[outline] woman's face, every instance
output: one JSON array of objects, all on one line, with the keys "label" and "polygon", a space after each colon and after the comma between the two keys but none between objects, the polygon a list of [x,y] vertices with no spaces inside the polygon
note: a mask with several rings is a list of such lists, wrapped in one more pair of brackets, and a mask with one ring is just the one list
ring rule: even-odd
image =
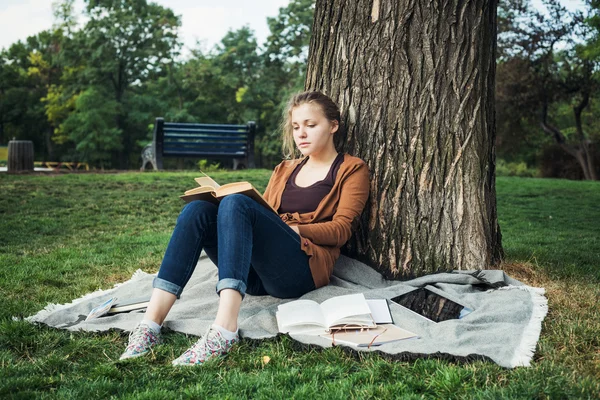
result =
[{"label": "woman's face", "polygon": [[331,121],[327,119],[318,105],[308,104],[303,104],[292,109],[292,121],[293,135],[296,146],[304,156],[316,155],[330,146],[333,148],[333,135],[338,129],[338,125],[337,121]]}]

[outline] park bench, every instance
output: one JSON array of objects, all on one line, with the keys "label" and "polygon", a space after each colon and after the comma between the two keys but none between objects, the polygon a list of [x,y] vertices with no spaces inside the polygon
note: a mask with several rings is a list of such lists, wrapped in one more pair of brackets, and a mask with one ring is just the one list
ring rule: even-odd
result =
[{"label": "park bench", "polygon": [[256,130],[256,123],[251,121],[244,125],[184,123],[165,122],[163,118],[157,118],[154,127],[152,143],[145,146],[142,152],[142,164],[141,171],[145,170],[146,164],[151,163],[154,170],[163,170],[163,157],[187,157],[229,159],[233,159],[233,169],[244,168],[254,168],[254,138]]}]

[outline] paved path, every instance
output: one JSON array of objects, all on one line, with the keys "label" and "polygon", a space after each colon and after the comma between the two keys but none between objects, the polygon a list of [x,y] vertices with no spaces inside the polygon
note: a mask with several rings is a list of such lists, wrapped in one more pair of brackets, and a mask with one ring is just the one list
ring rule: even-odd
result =
[{"label": "paved path", "polygon": [[[34,167],[34,171],[37,172],[50,172],[55,171],[51,168],[46,168]],[[7,167],[0,167],[0,173],[3,172],[7,172]]]}]

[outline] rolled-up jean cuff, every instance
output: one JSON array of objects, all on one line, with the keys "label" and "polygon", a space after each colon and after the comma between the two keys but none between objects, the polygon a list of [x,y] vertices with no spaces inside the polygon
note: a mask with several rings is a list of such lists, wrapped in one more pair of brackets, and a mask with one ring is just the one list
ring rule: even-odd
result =
[{"label": "rolled-up jean cuff", "polygon": [[237,291],[241,294],[243,300],[245,296],[247,287],[243,281],[231,278],[226,278],[219,280],[216,286],[216,291],[218,295],[222,289],[233,289]]},{"label": "rolled-up jean cuff", "polygon": [[155,277],[152,284],[153,288],[157,288],[172,294],[176,295],[178,299],[179,299],[182,292],[183,288],[173,283],[157,277]]}]

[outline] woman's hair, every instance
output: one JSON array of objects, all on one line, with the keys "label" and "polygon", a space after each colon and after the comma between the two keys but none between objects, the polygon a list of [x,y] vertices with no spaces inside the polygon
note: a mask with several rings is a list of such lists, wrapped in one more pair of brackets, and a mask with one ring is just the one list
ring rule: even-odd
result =
[{"label": "woman's hair", "polygon": [[331,98],[324,94],[318,91],[307,91],[293,95],[284,111],[281,125],[283,144],[283,154],[285,159],[294,158],[299,153],[296,147],[293,136],[292,117],[292,112],[294,108],[304,104],[311,104],[318,105],[326,118],[330,121],[337,121],[338,125],[341,125],[340,114],[339,108]]}]

